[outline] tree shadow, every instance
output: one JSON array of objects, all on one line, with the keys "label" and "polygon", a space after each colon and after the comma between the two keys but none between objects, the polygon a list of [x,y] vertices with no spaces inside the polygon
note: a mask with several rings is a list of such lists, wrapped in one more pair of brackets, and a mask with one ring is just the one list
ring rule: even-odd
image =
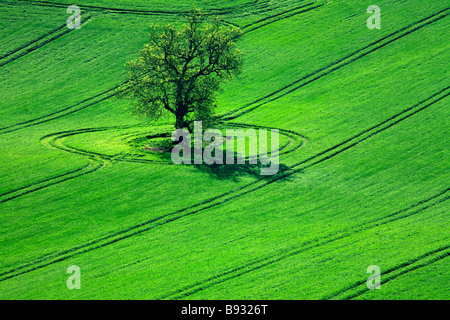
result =
[{"label": "tree shadow", "polygon": [[213,164],[209,165],[204,163],[202,164],[194,164],[193,167],[198,170],[204,173],[208,174],[212,177],[216,179],[223,180],[232,180],[236,182],[240,181],[243,177],[252,177],[260,179],[268,178],[270,179],[274,179],[277,181],[292,181],[293,179],[292,175],[295,171],[288,166],[284,164],[279,164],[279,168],[277,173],[271,176],[263,175],[261,173],[261,168],[266,167],[259,164],[251,164],[247,163],[243,164]]}]

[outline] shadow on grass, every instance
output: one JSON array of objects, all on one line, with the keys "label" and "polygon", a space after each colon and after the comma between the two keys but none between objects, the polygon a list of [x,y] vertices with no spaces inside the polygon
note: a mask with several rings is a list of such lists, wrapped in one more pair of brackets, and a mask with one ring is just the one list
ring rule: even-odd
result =
[{"label": "shadow on grass", "polygon": [[250,164],[246,163],[246,164],[197,164],[191,165],[196,169],[204,173],[208,174],[212,177],[221,180],[232,180],[238,182],[241,178],[246,177],[252,177],[260,179],[268,178],[271,179],[275,179],[278,181],[293,181],[292,174],[290,174],[295,172],[291,168],[283,164],[279,164],[279,168],[278,173],[272,176],[267,176],[261,175],[261,168],[264,168],[259,164]]},{"label": "shadow on grass", "polygon": [[[276,174],[272,175],[261,175],[261,169],[268,166],[264,166],[260,163],[256,164],[244,163],[246,164],[213,164],[209,165],[203,162],[202,164],[195,164],[189,165],[201,172],[208,174],[215,179],[224,180],[232,180],[237,182],[244,177],[252,177],[258,180],[266,179],[268,181],[275,180],[274,182],[292,181],[294,179],[292,173],[297,172],[286,165],[281,163],[280,163]],[[135,147],[142,149],[154,155],[157,155],[159,159],[163,161],[172,162],[171,153],[172,148],[179,142],[174,143],[168,137],[168,133],[157,133],[159,134],[149,135],[144,137],[140,137],[134,140]],[[150,143],[151,139],[166,138],[159,141],[154,141]],[[191,160],[194,161],[195,155],[195,151],[193,151]],[[192,142],[191,150],[195,150],[194,146]],[[239,158],[236,153],[233,159]],[[201,155],[204,155],[204,150],[202,148]]]}]

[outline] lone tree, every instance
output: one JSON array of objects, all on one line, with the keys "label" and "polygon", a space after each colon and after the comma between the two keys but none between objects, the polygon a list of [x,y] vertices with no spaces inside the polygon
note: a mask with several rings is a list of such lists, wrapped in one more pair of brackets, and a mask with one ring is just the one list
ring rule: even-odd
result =
[{"label": "lone tree", "polygon": [[151,25],[150,42],[140,51],[139,58],[127,63],[129,78],[128,82],[120,88],[120,96],[134,100],[132,110],[134,114],[142,115],[152,120],[157,120],[167,111],[175,115],[175,129],[185,128],[191,131],[191,124],[195,121],[202,120],[207,125],[212,121],[214,113],[216,97],[220,82],[225,79],[230,79],[240,72],[242,64],[242,54],[236,47],[235,43],[242,34],[240,28],[223,26],[218,18],[214,17],[207,18],[202,12],[195,10],[187,17],[187,23],[181,26],[170,24],[160,27],[156,25]]}]

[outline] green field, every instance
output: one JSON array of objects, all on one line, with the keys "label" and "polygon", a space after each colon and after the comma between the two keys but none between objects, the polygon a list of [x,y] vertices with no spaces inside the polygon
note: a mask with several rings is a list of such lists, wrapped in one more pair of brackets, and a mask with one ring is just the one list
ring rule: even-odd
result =
[{"label": "green field", "polygon": [[[0,2],[0,299],[450,299],[450,163],[449,159],[450,97],[450,0],[381,0],[376,3],[364,0],[241,0],[231,1],[155,0],[98,0],[78,2],[82,10],[82,29],[68,29],[66,8],[73,0],[41,1],[4,0]],[[224,83],[218,97],[218,114],[222,116],[224,127],[276,128],[280,130],[280,171],[275,176],[263,176],[245,164],[219,168],[173,164],[165,155],[142,151],[139,138],[173,131],[172,118],[150,123],[129,114],[130,101],[114,98],[115,89],[126,80],[125,63],[135,58],[148,39],[148,25],[183,21],[183,14],[195,7],[219,16],[225,23],[240,26],[245,33],[238,45],[246,54],[243,70],[236,80]],[[366,25],[368,6],[375,4],[381,8],[382,28],[370,30]],[[366,269],[373,264],[381,268],[381,290],[368,290]],[[69,290],[66,285],[69,265],[81,267],[81,290]]]}]

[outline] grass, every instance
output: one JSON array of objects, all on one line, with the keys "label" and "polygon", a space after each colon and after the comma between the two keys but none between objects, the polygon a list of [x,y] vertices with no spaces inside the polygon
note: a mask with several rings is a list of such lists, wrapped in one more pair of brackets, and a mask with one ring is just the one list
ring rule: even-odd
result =
[{"label": "grass", "polygon": [[[209,12],[220,12],[223,19],[243,27],[246,32],[239,46],[246,52],[245,70],[237,80],[223,85],[217,112],[226,118],[224,126],[279,128],[280,146],[287,145],[280,157],[280,174],[264,178],[250,166],[217,167],[174,165],[154,153],[142,151],[143,137],[171,130],[171,118],[148,125],[128,113],[129,102],[109,97],[110,90],[125,80],[123,64],[133,58],[146,41],[147,27],[151,22],[181,21],[180,13],[193,5],[188,1],[175,1],[169,13],[154,12],[166,8],[161,1],[92,1],[82,9],[89,18],[79,31],[53,31],[66,22],[65,0],[54,5],[37,1],[8,1],[0,5],[3,27],[0,65],[0,146],[0,211],[3,219],[0,225],[0,298],[9,299],[448,299],[449,210],[448,201],[448,70],[449,50],[448,3],[427,1],[383,1],[378,4],[382,10],[382,30],[369,30],[365,27],[367,1],[332,1],[322,2],[285,1],[276,5],[267,1],[211,2],[195,2]],[[67,267],[74,264],[82,268],[82,290],[66,289]],[[382,290],[366,290],[367,269],[371,265],[381,266]],[[9,18],[22,11],[22,18]]]}]

